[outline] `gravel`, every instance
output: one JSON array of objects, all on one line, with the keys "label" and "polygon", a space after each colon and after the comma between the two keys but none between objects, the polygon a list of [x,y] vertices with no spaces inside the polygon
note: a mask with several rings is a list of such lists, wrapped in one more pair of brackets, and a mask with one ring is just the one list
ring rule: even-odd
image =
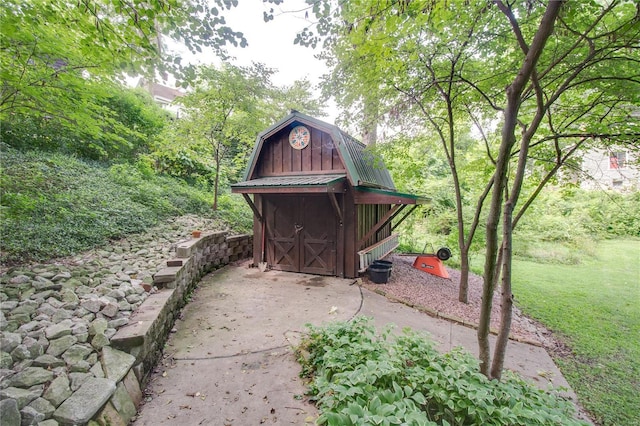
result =
[{"label": "gravel", "polygon": [[[468,303],[466,304],[458,301],[460,270],[447,268],[451,279],[446,279],[415,269],[412,265],[417,256],[406,256],[393,254],[385,259],[393,262],[393,271],[387,284],[375,284],[365,277],[362,284],[370,290],[379,292],[409,305],[424,308],[428,311],[437,312],[439,316],[447,317],[477,327],[481,308],[483,278],[474,274],[469,274]],[[545,327],[522,314],[518,308],[514,305],[510,336],[517,340],[525,341],[546,346],[552,344],[551,334]],[[494,294],[492,306],[491,325],[492,332],[499,329],[501,300],[501,292],[498,287]]]}]

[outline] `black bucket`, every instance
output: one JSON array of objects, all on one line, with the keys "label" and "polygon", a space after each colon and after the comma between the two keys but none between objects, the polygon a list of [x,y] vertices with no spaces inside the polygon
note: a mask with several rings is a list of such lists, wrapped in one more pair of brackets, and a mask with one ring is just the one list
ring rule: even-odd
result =
[{"label": "black bucket", "polygon": [[393,264],[391,261],[381,260],[376,260],[372,262],[372,265],[378,267],[378,266],[387,267],[389,268],[389,273],[390,275],[393,269]]},{"label": "black bucket", "polygon": [[390,266],[382,265],[371,265],[368,269],[369,279],[370,277],[371,281],[377,284],[383,284],[387,283],[390,275],[391,270]]}]

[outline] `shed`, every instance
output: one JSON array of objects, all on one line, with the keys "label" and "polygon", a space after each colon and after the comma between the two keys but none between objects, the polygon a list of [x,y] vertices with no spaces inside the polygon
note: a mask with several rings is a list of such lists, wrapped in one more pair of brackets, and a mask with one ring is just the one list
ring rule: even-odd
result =
[{"label": "shed", "polygon": [[231,184],[232,192],[242,194],[254,212],[253,243],[254,263],[266,262],[273,269],[287,271],[352,278],[365,270],[371,262],[385,256],[398,246],[398,235],[393,233],[396,226],[410,214],[417,205],[426,202],[426,198],[396,191],[393,181],[382,160],[366,149],[365,145],[333,125],[298,112],[293,112],[258,135],[253,151],[249,159],[243,182]]}]

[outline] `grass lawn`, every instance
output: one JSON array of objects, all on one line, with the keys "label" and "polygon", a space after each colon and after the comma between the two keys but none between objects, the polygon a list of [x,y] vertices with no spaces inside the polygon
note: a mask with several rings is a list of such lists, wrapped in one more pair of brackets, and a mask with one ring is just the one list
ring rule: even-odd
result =
[{"label": "grass lawn", "polygon": [[640,425],[640,240],[611,240],[598,243],[592,252],[596,257],[586,257],[577,265],[540,263],[518,259],[513,262],[514,273],[513,288],[517,305],[528,315],[539,320],[552,330],[572,348],[574,355],[567,357],[557,357],[555,361],[578,396],[581,403],[602,425]]}]

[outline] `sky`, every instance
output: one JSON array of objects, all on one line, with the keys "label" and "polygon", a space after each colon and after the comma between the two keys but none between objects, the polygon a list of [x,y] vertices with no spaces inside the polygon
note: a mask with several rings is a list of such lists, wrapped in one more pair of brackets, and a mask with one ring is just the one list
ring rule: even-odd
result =
[{"label": "sky", "polygon": [[[236,65],[245,66],[255,62],[260,62],[277,71],[270,80],[277,86],[290,85],[293,81],[307,78],[315,87],[320,81],[320,77],[328,71],[323,62],[314,57],[319,51],[319,47],[315,49],[294,44],[295,35],[306,27],[311,25],[311,21],[304,18],[308,5],[302,0],[286,0],[280,5],[265,3],[261,0],[239,0],[237,7],[223,12],[228,26],[235,30],[243,33],[248,42],[248,46],[244,48],[228,46],[227,51],[234,58],[230,62]],[[185,53],[185,58],[194,63],[215,64],[221,60],[211,53],[194,56]],[[334,122],[338,114],[334,103],[329,103],[326,109],[327,117],[321,117],[323,121]],[[274,8],[274,20],[264,23],[263,12],[268,10]],[[316,95],[320,95],[318,89]]]},{"label": "sky", "polygon": [[[322,61],[314,58],[319,48],[314,49],[300,46],[293,43],[297,33],[312,23],[304,18],[304,11],[308,7],[303,0],[287,0],[281,5],[264,4],[262,0],[239,0],[239,6],[225,12],[227,23],[233,30],[243,32],[248,42],[249,46],[245,48],[230,48],[228,52],[237,57],[237,65],[249,65],[252,61],[261,62],[280,71],[273,78],[273,83],[277,85],[290,84],[293,80],[307,78],[314,83],[318,82],[320,77],[326,70]],[[265,23],[263,19],[263,11],[268,11],[270,7],[274,8],[274,20]]]}]

